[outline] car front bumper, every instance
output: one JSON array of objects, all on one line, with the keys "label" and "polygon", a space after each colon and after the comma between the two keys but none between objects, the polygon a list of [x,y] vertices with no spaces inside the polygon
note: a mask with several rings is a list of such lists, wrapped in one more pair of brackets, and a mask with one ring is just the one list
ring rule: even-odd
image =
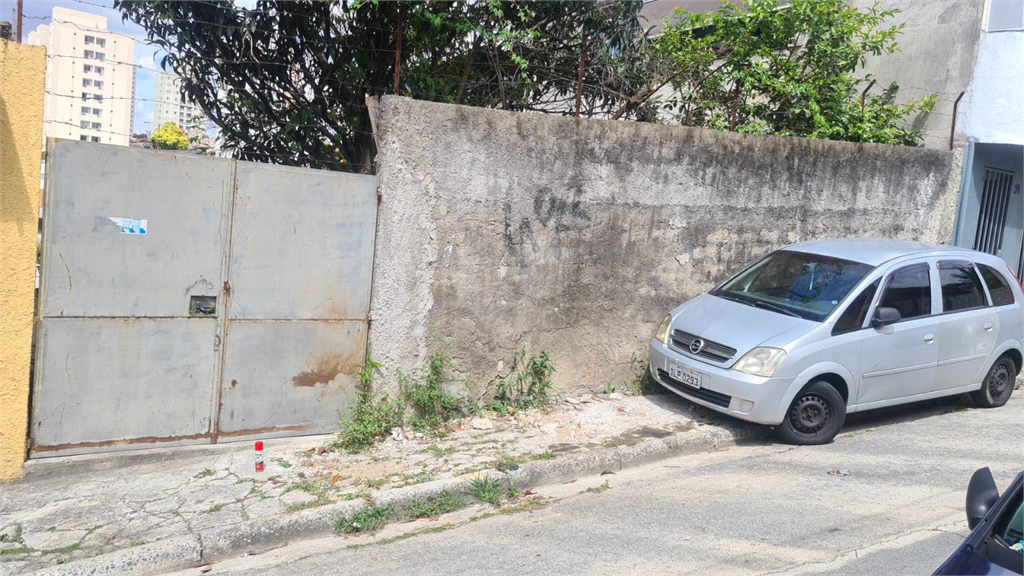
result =
[{"label": "car front bumper", "polygon": [[[740,419],[760,424],[775,425],[780,424],[779,414],[785,413],[779,408],[794,378],[765,378],[715,366],[680,353],[657,340],[652,339],[650,345],[649,366],[652,377],[665,388],[697,404]],[[696,388],[669,377],[671,363],[700,374],[700,387]]]}]

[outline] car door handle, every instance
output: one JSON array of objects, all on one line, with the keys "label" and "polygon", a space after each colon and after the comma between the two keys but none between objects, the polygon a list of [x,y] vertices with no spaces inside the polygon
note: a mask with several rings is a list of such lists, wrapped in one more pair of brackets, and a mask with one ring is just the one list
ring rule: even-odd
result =
[{"label": "car door handle", "polygon": [[994,324],[992,323],[988,323],[984,324],[984,329],[986,332],[990,332],[994,329]]},{"label": "car door handle", "polygon": [[932,344],[935,340],[935,336],[932,334],[927,334],[924,336],[924,340],[925,344]]}]

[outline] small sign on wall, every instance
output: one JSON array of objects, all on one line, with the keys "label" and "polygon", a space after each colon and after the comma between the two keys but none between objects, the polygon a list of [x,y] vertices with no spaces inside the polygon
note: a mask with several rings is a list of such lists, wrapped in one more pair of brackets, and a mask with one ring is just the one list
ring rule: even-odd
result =
[{"label": "small sign on wall", "polygon": [[112,231],[117,231],[123,234],[147,235],[148,220],[144,219],[137,219],[113,217],[106,217],[105,219],[109,224],[102,228]]}]

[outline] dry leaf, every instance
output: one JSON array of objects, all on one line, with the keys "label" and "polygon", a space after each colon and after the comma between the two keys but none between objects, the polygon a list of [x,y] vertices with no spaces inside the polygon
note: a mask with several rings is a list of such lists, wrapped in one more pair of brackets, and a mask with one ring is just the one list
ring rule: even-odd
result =
[{"label": "dry leaf", "polygon": [[447,525],[452,526],[456,525],[456,521],[454,520],[449,520],[451,521],[447,522]]},{"label": "dry leaf", "polygon": [[340,475],[336,474],[331,477],[330,482],[333,485],[337,483],[340,477]]},{"label": "dry leaf", "polygon": [[575,479],[571,480],[563,482],[563,484],[569,484],[573,483],[577,481],[578,480]]}]

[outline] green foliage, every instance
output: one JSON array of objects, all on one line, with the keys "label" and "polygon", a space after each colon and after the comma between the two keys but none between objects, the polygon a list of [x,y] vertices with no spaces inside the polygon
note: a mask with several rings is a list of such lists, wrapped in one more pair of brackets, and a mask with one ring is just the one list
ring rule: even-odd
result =
[{"label": "green foliage", "polygon": [[173,122],[167,122],[153,132],[149,140],[158,148],[170,150],[189,150],[189,139],[181,129]]},{"label": "green foliage", "polygon": [[511,409],[534,408],[547,401],[547,395],[552,386],[551,377],[555,370],[546,353],[542,351],[539,355],[532,355],[526,361],[526,351],[522,350],[513,354],[512,370],[508,377],[500,381],[497,385],[493,403],[487,407],[501,413],[507,413]]},{"label": "green foliage", "polygon": [[424,499],[415,501],[404,510],[405,515],[411,518],[426,518],[452,512],[464,508],[466,504],[462,497],[448,490],[444,490],[435,495],[429,496]]},{"label": "green foliage", "polygon": [[437,432],[445,428],[448,422],[465,414],[465,399],[450,395],[444,391],[444,387],[450,384],[452,368],[450,358],[444,351],[438,351],[429,358],[427,375],[423,384],[408,384],[403,387],[403,394],[413,413],[407,423],[417,431],[428,430]]},{"label": "green foliage", "polygon": [[629,391],[636,395],[660,394],[665,392],[664,388],[657,383],[652,376],[649,369],[649,360],[638,357],[635,352],[631,355],[630,366],[633,376],[628,380],[624,382]]},{"label": "green foliage", "polygon": [[522,462],[521,458],[505,453],[499,453],[497,460],[493,464],[494,468],[499,471],[504,472],[510,469],[511,467],[516,466]]},{"label": "green foliage", "polygon": [[783,8],[777,0],[748,0],[742,9],[727,3],[716,13],[690,14],[677,9],[678,21],[664,27],[655,48],[670,70],[673,85],[682,96],[669,104],[680,124],[750,133],[804,136],[814,138],[905,145],[920,145],[923,135],[905,126],[911,114],[931,112],[935,96],[900,104],[894,103],[898,87],[894,82],[879,95],[871,94],[861,102],[862,86],[871,78],[856,75],[866,56],[891,54],[899,48],[896,39],[903,25],[884,25],[898,11],[878,9],[877,5],[861,10],[849,6],[842,0],[792,0]]},{"label": "green foliage", "polygon": [[[147,29],[149,43],[167,52],[160,65],[182,76],[182,90],[218,126],[226,148],[236,150],[240,159],[342,170],[370,172],[375,150],[365,97],[396,93],[424,100],[547,113],[571,114],[575,107],[579,65],[584,52],[581,116],[616,114],[628,118],[649,115],[649,109],[629,98],[647,85],[645,50],[648,43],[639,14],[642,1],[580,2],[479,1],[447,2],[391,2],[372,0],[259,0],[246,6],[233,2],[182,2],[175,0],[116,0],[115,5],[123,17]],[[396,52],[400,84],[395,90]]]},{"label": "green foliage", "polygon": [[339,533],[348,534],[368,532],[370,533],[375,532],[383,527],[387,523],[392,512],[390,507],[373,506],[369,508],[357,511],[350,516],[341,516],[336,520],[335,531]]},{"label": "green foliage", "polygon": [[500,504],[504,492],[502,488],[502,482],[497,479],[492,479],[486,476],[479,475],[470,481],[470,494],[479,501],[496,507]]},{"label": "green foliage", "polygon": [[402,425],[403,407],[400,402],[390,399],[386,393],[376,400],[373,391],[374,370],[381,367],[369,357],[367,363],[358,374],[360,382],[357,386],[356,400],[350,417],[341,419],[339,423],[341,430],[336,445],[351,452],[357,452],[370,447],[379,438],[386,436],[393,428]]}]

